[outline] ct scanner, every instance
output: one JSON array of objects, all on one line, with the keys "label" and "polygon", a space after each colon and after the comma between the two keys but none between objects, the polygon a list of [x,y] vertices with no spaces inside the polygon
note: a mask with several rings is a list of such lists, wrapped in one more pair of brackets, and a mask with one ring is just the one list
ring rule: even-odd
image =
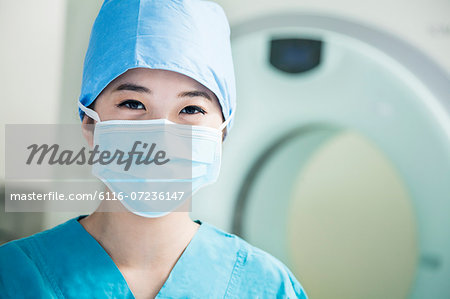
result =
[{"label": "ct scanner", "polygon": [[[406,42],[399,36],[365,23],[330,14],[306,13],[299,10],[269,11],[232,24],[232,44],[236,75],[238,103],[234,127],[224,147],[221,175],[217,183],[200,191],[193,201],[193,217],[214,222],[272,254],[287,264],[305,288],[310,298],[450,298],[450,157],[450,87],[449,72],[430,55]],[[233,18],[233,4],[223,2]]]}]

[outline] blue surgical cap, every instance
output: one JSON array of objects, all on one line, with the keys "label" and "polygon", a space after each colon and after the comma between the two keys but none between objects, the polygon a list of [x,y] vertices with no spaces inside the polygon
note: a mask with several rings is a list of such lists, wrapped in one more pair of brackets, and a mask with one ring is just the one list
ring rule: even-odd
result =
[{"label": "blue surgical cap", "polygon": [[[236,99],[235,80],[230,41],[230,27],[226,16],[221,6],[214,2],[199,0],[105,0],[95,21],[91,32],[88,49],[85,57],[81,93],[79,100],[82,105],[86,107],[93,103],[96,98],[109,83],[129,69],[136,68],[142,68],[161,69],[173,71],[189,76],[211,90],[218,98],[225,121],[231,117],[236,105]],[[233,120],[231,118],[226,128],[228,133],[232,126]],[[80,119],[85,113],[79,109]]]}]

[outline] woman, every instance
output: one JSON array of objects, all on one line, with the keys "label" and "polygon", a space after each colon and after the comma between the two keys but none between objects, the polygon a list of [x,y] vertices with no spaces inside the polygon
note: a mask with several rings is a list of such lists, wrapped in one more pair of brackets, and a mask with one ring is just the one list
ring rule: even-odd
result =
[{"label": "woman", "polygon": [[[3,245],[0,249],[0,297],[62,298],[307,298],[306,293],[288,268],[268,253],[252,246],[237,236],[225,232],[208,223],[190,219],[187,207],[190,201],[181,201],[165,209],[148,209],[142,206],[133,206],[135,201],[103,201],[98,210],[88,216],[80,216],[47,231]],[[84,129],[85,136],[89,143],[107,147],[114,143],[121,143],[120,135],[101,133],[110,131],[123,132],[124,125],[143,126],[149,130],[138,130],[141,138],[160,136],[153,132],[165,133],[171,129],[154,130],[154,125],[171,124],[177,129],[192,125],[192,165],[196,165],[195,154],[199,148],[204,156],[210,154],[215,158],[204,164],[207,170],[189,180],[189,185],[194,191],[215,181],[218,175],[222,142],[231,128],[235,107],[235,91],[228,22],[222,8],[213,2],[196,0],[161,1],[157,0],[113,0],[104,2],[93,28],[85,60],[82,89],[79,104],[83,125],[95,124],[95,133]],[[146,180],[117,180],[115,175],[124,175],[107,167],[101,167],[93,172],[106,183],[107,191],[116,195],[147,188]],[[125,212],[100,212],[123,207]],[[136,133],[131,129],[126,134]]]}]

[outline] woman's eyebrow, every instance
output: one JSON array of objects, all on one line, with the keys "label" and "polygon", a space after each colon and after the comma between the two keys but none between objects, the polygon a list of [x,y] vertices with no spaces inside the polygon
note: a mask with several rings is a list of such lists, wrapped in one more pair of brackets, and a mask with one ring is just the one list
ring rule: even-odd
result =
[{"label": "woman's eyebrow", "polygon": [[[138,85],[130,83],[125,83],[120,85],[112,92],[117,91],[127,90],[131,91],[147,93],[151,94],[152,92],[151,90],[143,86]],[[204,91],[198,90],[193,90],[191,91],[184,91],[179,93],[178,96],[179,98],[186,97],[203,97],[211,101],[212,101],[212,99],[208,93]]]},{"label": "woman's eyebrow", "polygon": [[142,92],[151,94],[151,90],[143,86],[137,85],[130,83],[125,83],[120,85],[112,92],[116,91],[127,90],[131,91]]},{"label": "woman's eyebrow", "polygon": [[180,92],[178,95],[179,98],[186,97],[203,97],[211,101],[213,101],[212,100],[209,94],[206,92],[199,90],[194,90],[192,91],[188,91]]}]

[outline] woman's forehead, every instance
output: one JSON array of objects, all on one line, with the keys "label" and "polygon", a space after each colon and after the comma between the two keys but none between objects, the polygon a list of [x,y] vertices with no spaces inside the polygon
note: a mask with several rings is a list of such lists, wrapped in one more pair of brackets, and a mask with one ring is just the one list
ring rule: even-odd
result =
[{"label": "woman's forehead", "polygon": [[189,87],[198,89],[206,91],[211,94],[215,94],[209,90],[209,89],[194,79],[190,77],[180,73],[168,70],[159,69],[141,68],[133,68],[135,69],[130,69],[113,80],[105,89],[112,88],[124,83],[138,83],[141,85],[148,86],[157,85],[153,87],[156,88],[158,85],[153,83],[156,82],[159,84],[163,83],[176,85],[180,87]]}]

